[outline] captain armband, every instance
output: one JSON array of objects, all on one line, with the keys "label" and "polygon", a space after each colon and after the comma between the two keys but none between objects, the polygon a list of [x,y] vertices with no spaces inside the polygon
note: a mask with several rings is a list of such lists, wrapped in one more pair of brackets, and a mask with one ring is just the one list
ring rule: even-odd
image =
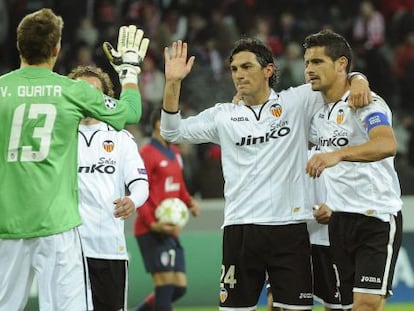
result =
[{"label": "captain armband", "polygon": [[381,126],[382,125],[386,126],[390,126],[390,123],[387,116],[384,113],[380,112],[375,112],[373,113],[372,113],[365,118],[365,126],[368,132],[373,128],[377,126]]}]

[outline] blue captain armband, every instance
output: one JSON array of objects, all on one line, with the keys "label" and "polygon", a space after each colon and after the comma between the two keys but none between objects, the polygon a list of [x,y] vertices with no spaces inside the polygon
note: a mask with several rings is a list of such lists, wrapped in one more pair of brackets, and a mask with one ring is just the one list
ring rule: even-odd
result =
[{"label": "blue captain armband", "polygon": [[390,121],[389,123],[388,118],[384,113],[378,112],[374,112],[366,117],[365,120],[365,126],[368,132],[373,128],[381,125],[390,126]]}]

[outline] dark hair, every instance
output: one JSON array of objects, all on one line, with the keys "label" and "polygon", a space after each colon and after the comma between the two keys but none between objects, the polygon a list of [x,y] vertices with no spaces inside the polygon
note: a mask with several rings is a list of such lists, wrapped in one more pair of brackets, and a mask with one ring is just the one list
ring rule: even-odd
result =
[{"label": "dark hair", "polygon": [[22,19],[17,28],[17,48],[22,58],[30,65],[36,65],[48,61],[52,56],[53,48],[60,42],[63,25],[63,21],[61,17],[54,14],[52,10],[44,8],[27,15]]},{"label": "dark hair", "polygon": [[304,41],[303,47],[306,49],[314,47],[325,47],[325,52],[332,60],[336,60],[341,57],[346,57],[348,60],[348,64],[346,69],[347,73],[350,71],[352,62],[352,50],[349,44],[345,38],[339,34],[334,32],[330,30],[323,30],[319,32],[308,36],[307,36]]},{"label": "dark hair", "polygon": [[150,124],[153,130],[154,129],[155,129],[155,123],[161,119],[161,114],[162,108],[155,108],[151,113],[149,118]]},{"label": "dark hair", "polygon": [[103,93],[109,96],[113,97],[114,93],[113,84],[108,74],[104,72],[101,68],[97,67],[89,66],[77,66],[76,68],[72,69],[72,70],[68,75],[69,78],[73,79],[77,79],[81,77],[94,77],[98,78],[101,82],[103,90],[102,89]]},{"label": "dark hair", "polygon": [[256,58],[259,64],[263,67],[267,66],[269,64],[273,64],[275,69],[273,74],[269,80],[269,87],[274,88],[277,83],[276,64],[275,64],[272,52],[263,42],[257,39],[253,38],[243,38],[235,42],[235,46],[231,52],[229,58],[229,63],[233,62],[233,56],[238,53],[245,51],[250,52],[256,55]]}]

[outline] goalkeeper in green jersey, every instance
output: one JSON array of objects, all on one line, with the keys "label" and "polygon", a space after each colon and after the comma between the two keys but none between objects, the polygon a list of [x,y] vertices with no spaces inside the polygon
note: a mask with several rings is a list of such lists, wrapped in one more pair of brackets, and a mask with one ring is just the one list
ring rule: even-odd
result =
[{"label": "goalkeeper in green jersey", "polygon": [[49,9],[42,9],[24,17],[17,27],[17,46],[21,61],[21,67],[0,77],[0,117],[2,126],[0,136],[0,311],[24,310],[33,278],[36,274],[38,282],[40,310],[86,310],[86,301],[82,255],[77,228],[81,223],[78,207],[77,165],[78,125],[81,118],[90,117],[102,120],[120,131],[126,123],[136,123],[141,115],[141,101],[137,83],[141,64],[148,48],[149,40],[143,37],[143,31],[133,26],[121,26],[116,50],[108,43],[104,43],[104,50],[113,67],[119,74],[122,91],[119,100],[106,96],[84,81],[76,81],[52,72],[59,53],[63,21]]}]

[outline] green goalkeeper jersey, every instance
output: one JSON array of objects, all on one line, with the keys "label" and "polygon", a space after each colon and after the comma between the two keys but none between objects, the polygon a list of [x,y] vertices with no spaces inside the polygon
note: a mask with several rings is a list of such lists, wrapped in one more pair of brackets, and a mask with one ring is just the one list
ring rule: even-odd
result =
[{"label": "green goalkeeper jersey", "polygon": [[92,117],[104,121],[118,130],[122,129],[126,123],[133,123],[138,121],[141,115],[141,99],[138,91],[130,90],[123,91],[119,101],[105,95],[86,82],[73,80],[44,68],[25,67],[11,72],[0,77],[0,118],[1,122],[0,143],[0,238],[7,239],[29,238],[49,235],[66,231],[80,224],[81,220],[78,210],[77,163],[78,129],[79,121],[85,117]]}]

